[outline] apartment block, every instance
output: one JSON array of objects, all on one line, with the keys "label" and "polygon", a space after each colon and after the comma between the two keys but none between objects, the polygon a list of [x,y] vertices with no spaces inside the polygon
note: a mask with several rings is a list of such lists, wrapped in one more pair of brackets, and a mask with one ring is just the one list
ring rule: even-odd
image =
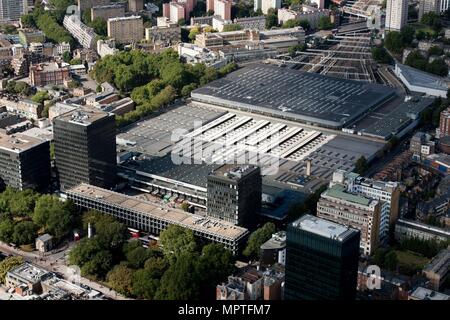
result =
[{"label": "apartment block", "polygon": [[95,48],[95,43],[96,35],[93,29],[87,26],[80,20],[79,16],[74,14],[75,15],[66,15],[64,18],[63,25],[74,38],[85,48]]},{"label": "apartment block", "polygon": [[42,63],[40,64],[31,66],[30,69],[29,77],[32,85],[42,87],[48,85],[61,85],[70,78],[70,73],[68,67],[63,67],[58,63]]},{"label": "apartment block", "polygon": [[107,22],[108,37],[114,38],[117,43],[127,44],[141,41],[144,36],[144,30],[143,21],[142,17],[138,16],[130,16],[126,17],[109,18]]},{"label": "apartment block", "polygon": [[117,3],[113,4],[104,6],[96,6],[91,8],[91,20],[98,18],[104,19],[106,21],[110,18],[120,17],[125,16],[125,3]]},{"label": "apartment block", "polygon": [[386,7],[385,30],[390,31],[399,31],[405,26],[407,22],[408,10],[408,0],[387,0]]},{"label": "apartment block", "polygon": [[28,11],[28,5],[27,0],[0,0],[0,22],[2,23],[12,21],[19,21],[21,16],[22,15],[27,13]]},{"label": "apartment block", "polygon": [[336,184],[331,187],[322,193],[320,199],[317,204],[317,217],[325,219],[360,230],[361,234],[360,241],[360,249],[366,255],[371,255],[379,244],[379,234],[381,210],[382,205],[380,201],[363,196],[359,194],[348,192],[344,186]]},{"label": "apartment block", "polygon": [[171,24],[165,27],[153,27],[145,29],[145,40],[153,43],[160,42],[165,44],[169,46],[170,45],[175,44],[181,41],[181,27],[176,24]]}]

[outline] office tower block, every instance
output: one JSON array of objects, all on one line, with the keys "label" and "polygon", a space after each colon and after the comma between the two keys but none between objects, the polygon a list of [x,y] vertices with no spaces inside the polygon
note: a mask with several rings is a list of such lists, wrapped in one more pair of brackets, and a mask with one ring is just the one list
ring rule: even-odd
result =
[{"label": "office tower block", "polygon": [[75,186],[83,182],[105,188],[109,188],[114,186],[116,175],[116,143],[115,139],[116,131],[114,115],[96,109],[92,109],[83,107],[64,114],[54,119],[54,137],[55,161],[59,176],[61,189],[65,190]]},{"label": "office tower block", "polygon": [[144,37],[144,31],[143,18],[139,16],[129,16],[125,17],[120,17],[112,18],[108,19],[107,24],[108,37],[114,38],[117,43],[127,44],[141,41]]},{"label": "office tower block", "polygon": [[337,223],[350,226],[361,231],[361,239],[360,243],[361,251],[366,255],[371,255],[379,244],[379,236],[381,209],[382,206],[380,201],[355,193],[347,191],[343,185],[334,185],[322,193],[317,205],[317,216]]},{"label": "office tower block", "polygon": [[419,16],[418,14],[419,21],[422,19],[423,15],[431,12],[435,13],[439,15],[440,13],[441,4],[441,0],[420,0],[419,3]]},{"label": "office tower block", "polygon": [[18,189],[33,189],[42,190],[47,188],[50,183],[50,149],[49,142],[43,140],[17,133],[10,135],[4,133],[0,133],[0,179],[8,186]]},{"label": "office tower block", "polygon": [[28,10],[28,2],[25,0],[0,0],[0,22],[17,21],[20,19],[21,15],[26,14]]},{"label": "office tower block", "polygon": [[408,0],[387,0],[386,9],[385,29],[389,31],[399,31],[405,26],[407,22],[408,10]]},{"label": "office tower block", "polygon": [[138,12],[144,10],[144,0],[128,0],[128,11],[133,12]]},{"label": "office tower block", "polygon": [[262,179],[259,167],[247,165],[224,165],[208,176],[207,183],[207,215],[216,218],[233,223],[240,226],[245,226],[249,227],[254,225],[257,213],[261,210],[261,197]]},{"label": "office tower block", "polygon": [[450,136],[450,108],[448,108],[440,112],[439,134],[439,138],[444,138],[442,137]]},{"label": "office tower block", "polygon": [[360,231],[310,215],[305,215],[287,227],[286,251],[286,267],[285,300],[354,300],[356,294]]}]

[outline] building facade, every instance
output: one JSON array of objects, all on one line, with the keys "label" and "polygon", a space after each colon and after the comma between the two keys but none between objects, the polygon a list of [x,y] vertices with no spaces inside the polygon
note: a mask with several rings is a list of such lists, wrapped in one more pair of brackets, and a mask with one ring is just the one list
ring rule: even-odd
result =
[{"label": "building facade", "polygon": [[168,46],[181,42],[181,27],[176,24],[172,24],[166,27],[153,27],[145,29],[145,40],[154,43],[158,42]]},{"label": "building facade", "polygon": [[21,20],[20,19],[21,15],[26,14],[28,11],[28,4],[27,0],[0,0],[0,22],[17,21]]},{"label": "building facade", "polygon": [[96,6],[91,8],[91,20],[98,18],[104,19],[106,21],[110,18],[121,17],[125,15],[125,3],[115,3],[117,4],[113,4],[104,6]]},{"label": "building facade", "polygon": [[116,178],[116,165],[115,116],[99,110],[87,108],[80,108],[62,115],[53,119],[54,127],[54,139],[55,161],[59,176],[61,190],[66,190],[83,182],[95,185],[101,187],[109,188],[114,186]]},{"label": "building facade", "polygon": [[94,48],[95,44],[96,35],[93,29],[89,27],[82,23],[78,15],[74,14],[75,15],[66,15],[64,18],[63,25],[76,40],[85,48]]},{"label": "building facade", "polygon": [[0,133],[0,177],[6,185],[20,190],[29,189],[44,190],[50,185],[50,149],[49,142],[17,133],[10,135],[4,133]]},{"label": "building facade", "polygon": [[286,262],[286,279],[284,296],[286,300],[354,300],[356,295],[359,249],[359,231],[339,224],[309,215],[305,215],[288,226],[286,247],[287,251]]},{"label": "building facade", "polygon": [[386,8],[385,30],[390,31],[399,31],[405,26],[407,22],[408,10],[408,0],[387,0]]},{"label": "building facade", "polygon": [[241,166],[225,165],[208,176],[207,185],[207,215],[222,220],[241,226],[251,226],[255,221],[257,215],[261,208],[261,194],[262,182],[261,173],[259,167],[249,166]]},{"label": "building facade", "polygon": [[139,16],[130,16],[128,17],[123,17],[111,18],[107,20],[108,37],[114,38],[117,43],[127,44],[141,41],[143,39],[144,35],[143,19]]},{"label": "building facade", "polygon": [[361,251],[366,255],[371,255],[374,250],[378,247],[379,243],[380,216],[381,214],[381,203],[377,200],[366,197],[359,194],[348,192],[344,186],[340,185],[335,185],[323,192],[317,206],[317,217],[325,219],[357,229],[361,231],[360,244]]}]

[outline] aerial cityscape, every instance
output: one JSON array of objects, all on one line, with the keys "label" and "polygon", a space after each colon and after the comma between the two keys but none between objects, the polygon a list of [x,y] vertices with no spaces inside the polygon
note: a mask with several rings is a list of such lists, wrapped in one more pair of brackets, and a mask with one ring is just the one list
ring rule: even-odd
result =
[{"label": "aerial cityscape", "polygon": [[[269,309],[252,309],[259,302],[270,308],[270,301],[311,300],[331,301],[450,300],[450,1],[438,0],[0,0],[0,301],[85,300],[126,301],[145,300],[175,300],[222,303],[243,299],[249,302],[222,311],[223,316],[245,307],[246,315],[269,314]],[[177,313],[213,316],[214,310],[184,306]]]}]

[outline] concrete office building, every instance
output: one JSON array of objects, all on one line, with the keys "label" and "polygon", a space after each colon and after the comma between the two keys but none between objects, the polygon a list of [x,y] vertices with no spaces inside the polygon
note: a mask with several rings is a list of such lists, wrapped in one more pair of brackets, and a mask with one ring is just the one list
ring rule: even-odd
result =
[{"label": "concrete office building", "polygon": [[286,250],[287,248],[286,265],[285,300],[354,300],[356,295],[360,231],[310,215],[305,215],[287,227]]},{"label": "concrete office building", "polygon": [[280,231],[280,232],[273,234],[271,238],[267,241],[261,245],[260,250],[261,254],[260,263],[263,265],[272,265],[277,263],[280,264],[285,265],[286,261],[286,231]]},{"label": "concrete office building", "polygon": [[123,17],[111,18],[107,20],[108,37],[114,38],[117,43],[129,43],[138,42],[142,40],[144,36],[143,18],[139,16],[129,16],[127,17]]},{"label": "concrete office building", "polygon": [[138,12],[144,10],[144,0],[128,0],[128,11],[133,12]]},{"label": "concrete office building", "polygon": [[21,190],[30,188],[33,189],[42,190],[48,187],[50,182],[50,149],[49,142],[17,133],[10,135],[4,133],[0,133],[0,177],[6,185]]},{"label": "concrete office building", "polygon": [[450,247],[442,250],[424,267],[423,272],[424,274],[430,281],[433,290],[439,290],[448,278],[450,274]]},{"label": "concrete office building", "polygon": [[395,239],[398,241],[413,239],[418,239],[426,241],[430,241],[431,240],[439,242],[444,242],[450,240],[450,231],[447,229],[437,227],[415,221],[410,220],[406,219],[399,219],[395,226]]},{"label": "concrete office building", "polygon": [[432,12],[438,14],[440,14],[441,2],[441,0],[420,0],[419,3],[419,21],[422,19],[423,15]]},{"label": "concrete office building", "polygon": [[81,14],[83,11],[88,10],[91,8],[97,6],[109,5],[111,2],[111,0],[77,0],[78,8]]},{"label": "concrete office building", "polygon": [[245,165],[241,166],[237,165],[226,165],[212,172],[208,177],[207,184],[207,215],[211,217],[229,222],[236,225],[248,227],[254,225],[258,213],[261,209],[261,194],[262,182],[261,173],[259,167]]},{"label": "concrete office building", "polygon": [[387,240],[390,231],[393,233],[395,227],[395,223],[398,219],[400,192],[400,187],[398,182],[390,182],[378,181],[360,176],[359,174],[342,170],[338,170],[333,173],[333,177],[330,186],[332,186],[337,184],[345,186],[348,192],[359,194],[369,198],[375,199],[381,201],[381,210],[380,225],[379,229],[380,233],[380,240]]},{"label": "concrete office building", "polygon": [[20,20],[20,16],[27,13],[28,11],[28,5],[27,0],[0,0],[0,23],[2,23],[12,21],[18,21]]},{"label": "concrete office building", "polygon": [[106,21],[110,18],[120,17],[125,16],[125,3],[114,3],[116,4],[112,4],[103,6],[96,6],[91,8],[91,20],[93,20],[97,18],[101,18],[105,20]]},{"label": "concrete office building", "polygon": [[100,110],[84,107],[80,108],[57,117],[53,119],[54,135],[55,161],[59,176],[61,189],[66,190],[83,182],[95,185],[101,187],[109,188],[114,186],[116,175],[116,167],[115,116]]},{"label": "concrete office building", "polygon": [[408,10],[408,0],[387,0],[386,8],[385,30],[390,31],[399,31],[405,26],[407,22]]},{"label": "concrete office building", "polygon": [[440,115],[439,134],[439,138],[444,138],[442,137],[450,136],[450,108],[448,108],[442,111],[441,111]]},{"label": "concrete office building", "polygon": [[43,87],[47,85],[61,85],[70,78],[69,68],[61,66],[61,64],[54,62],[56,63],[50,63],[34,65],[30,67],[29,74],[30,81],[32,85],[37,86]]},{"label": "concrete office building", "polygon": [[253,17],[235,18],[233,22],[235,24],[239,25],[243,29],[250,29],[255,30],[253,29],[260,30],[265,30],[266,28],[266,17],[264,16],[256,16],[258,17]]},{"label": "concrete office building", "polygon": [[174,23],[178,23],[178,21],[182,19],[186,19],[185,8],[183,4],[176,2],[171,2],[170,5],[169,9],[170,11],[169,17],[170,21]]},{"label": "concrete office building", "polygon": [[164,207],[159,203],[155,203],[90,185],[82,183],[77,186],[66,191],[67,198],[72,201],[78,206],[87,209],[94,209],[104,213],[109,214],[124,222],[127,226],[157,235],[170,225],[178,225],[189,229],[193,231],[194,235],[206,240],[222,244],[236,255],[249,233],[247,229],[239,227],[224,221],[212,218],[188,213],[178,209]]},{"label": "concrete office building", "polygon": [[119,51],[115,46],[115,40],[113,39],[108,39],[106,40],[98,40],[97,43],[97,52],[99,56],[103,58],[104,57],[108,55],[113,55]]},{"label": "concrete office building", "polygon": [[334,185],[322,193],[319,201],[317,204],[317,217],[325,219],[357,229],[361,231],[360,245],[361,251],[366,255],[371,255],[378,246],[379,241],[380,218],[382,205],[380,201],[362,196],[362,195],[348,192],[344,186],[340,185]]},{"label": "concrete office building", "polygon": [[95,40],[97,35],[95,34],[94,29],[87,26],[80,20],[79,16],[74,14],[69,16],[67,14],[64,18],[63,25],[74,38],[85,48],[95,48]]}]

